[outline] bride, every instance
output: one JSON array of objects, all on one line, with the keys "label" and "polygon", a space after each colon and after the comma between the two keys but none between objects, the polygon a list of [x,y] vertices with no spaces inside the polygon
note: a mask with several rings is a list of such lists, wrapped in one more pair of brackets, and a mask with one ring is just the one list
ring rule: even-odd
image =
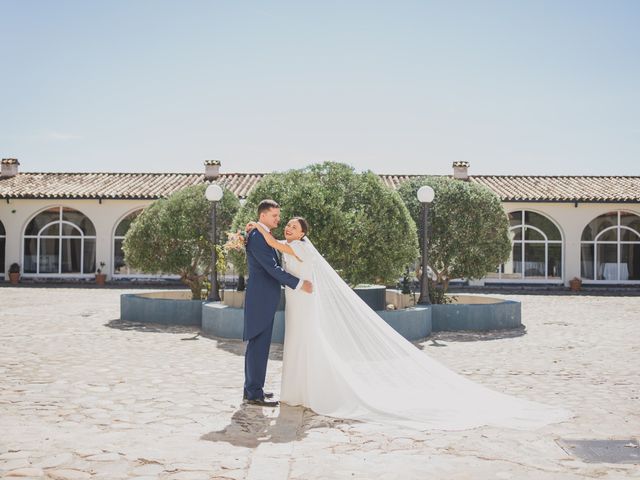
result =
[{"label": "bride", "polygon": [[290,219],[284,230],[286,241],[279,241],[257,223],[248,224],[247,228],[257,228],[270,246],[282,252],[284,269],[299,278],[312,281],[315,290],[312,295],[286,288],[285,329],[281,390],[281,401],[291,405],[300,405],[326,416],[399,425],[416,429],[462,430],[485,425],[529,429],[565,420],[570,417],[569,411],[498,393],[453,372],[421,351],[399,334],[366,305],[340,277],[316,249],[307,237],[308,225],[305,219],[297,217]]}]

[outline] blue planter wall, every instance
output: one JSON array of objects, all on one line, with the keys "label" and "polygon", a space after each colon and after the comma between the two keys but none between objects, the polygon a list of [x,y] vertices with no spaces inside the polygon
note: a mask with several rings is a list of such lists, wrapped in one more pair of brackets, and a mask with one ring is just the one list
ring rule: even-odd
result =
[{"label": "blue planter wall", "polygon": [[120,318],[124,320],[140,322],[165,324],[201,326],[203,300],[187,300],[156,298],[151,298],[138,294],[121,294],[121,311]]},{"label": "blue planter wall", "polygon": [[[418,340],[429,336],[432,331],[479,331],[521,328],[521,303],[507,300],[484,304],[456,304],[419,306],[402,310],[382,310],[375,312],[399,333],[409,340]],[[151,298],[138,294],[122,294],[121,299],[121,320],[176,325],[191,325],[201,327],[205,333],[223,338],[242,339],[244,320],[244,309],[229,307],[221,303],[207,303],[200,301],[158,298]],[[277,310],[274,323],[273,342],[282,343],[285,335],[284,310]]]}]

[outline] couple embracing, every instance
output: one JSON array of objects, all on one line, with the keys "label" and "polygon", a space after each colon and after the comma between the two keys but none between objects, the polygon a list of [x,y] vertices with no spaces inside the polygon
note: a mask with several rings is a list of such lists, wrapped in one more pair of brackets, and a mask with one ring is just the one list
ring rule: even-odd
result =
[{"label": "couple embracing", "polygon": [[[275,313],[280,300],[281,285],[285,287],[285,333],[280,400],[286,404],[303,406],[323,415],[369,422],[389,424],[421,430],[462,430],[485,425],[529,429],[565,420],[570,416],[568,411],[496,392],[453,372],[421,351],[394,330],[347,285],[307,238],[308,224],[301,216],[290,219],[284,230],[285,240],[279,241],[271,233],[280,223],[280,207],[274,200],[263,200],[258,207],[258,222],[249,224],[246,246],[249,274],[245,300],[244,337],[246,341],[244,399],[248,404],[274,408],[279,404],[264,387]],[[283,255],[280,263],[278,252]]]}]

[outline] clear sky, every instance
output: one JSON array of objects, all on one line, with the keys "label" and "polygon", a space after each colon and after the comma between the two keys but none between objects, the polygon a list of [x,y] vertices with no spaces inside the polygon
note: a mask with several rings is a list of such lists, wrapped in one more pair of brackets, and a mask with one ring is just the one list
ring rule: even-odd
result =
[{"label": "clear sky", "polygon": [[452,160],[469,160],[472,174],[550,174],[640,175],[640,1],[606,0],[335,1],[59,0],[0,0],[0,156],[20,159],[22,171],[159,171],[200,172],[206,159],[221,159],[223,172],[266,172],[284,170],[326,160],[343,162],[379,173],[450,173]]}]

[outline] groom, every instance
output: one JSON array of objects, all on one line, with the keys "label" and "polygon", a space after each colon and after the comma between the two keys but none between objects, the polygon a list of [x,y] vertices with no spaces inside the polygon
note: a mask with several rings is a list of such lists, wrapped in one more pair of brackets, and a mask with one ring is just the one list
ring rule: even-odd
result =
[{"label": "groom", "polygon": [[[248,234],[246,250],[249,272],[249,279],[245,295],[243,340],[247,342],[245,357],[245,368],[244,399],[250,404],[271,407],[277,406],[279,402],[266,400],[273,397],[273,393],[265,393],[263,389],[266,375],[267,364],[276,309],[280,301],[281,285],[295,289],[299,288],[308,293],[312,292],[312,283],[298,278],[282,270],[276,250],[269,246],[260,232],[256,228]],[[267,232],[277,227],[280,220],[280,207],[274,200],[262,200],[258,207],[258,222]]]}]

